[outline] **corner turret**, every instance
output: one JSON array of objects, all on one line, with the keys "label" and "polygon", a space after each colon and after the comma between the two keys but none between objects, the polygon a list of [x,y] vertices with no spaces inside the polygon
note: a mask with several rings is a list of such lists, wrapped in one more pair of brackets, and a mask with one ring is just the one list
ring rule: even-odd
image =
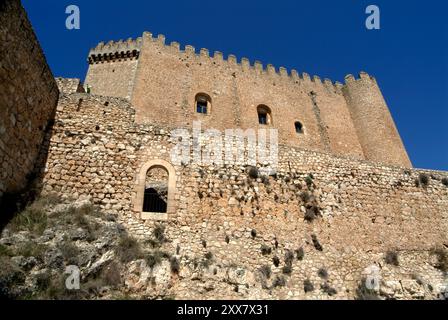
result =
[{"label": "corner turret", "polygon": [[352,75],[346,76],[345,81],[346,83],[342,90],[346,100],[365,156],[368,160],[406,167],[412,167],[411,163],[388,107],[384,99],[380,89],[375,79],[364,72],[361,72],[358,80]]}]

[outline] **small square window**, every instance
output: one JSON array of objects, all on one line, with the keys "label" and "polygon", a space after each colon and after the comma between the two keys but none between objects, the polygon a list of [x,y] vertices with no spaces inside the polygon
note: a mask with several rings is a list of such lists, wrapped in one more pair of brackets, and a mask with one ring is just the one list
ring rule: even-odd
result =
[{"label": "small square window", "polygon": [[263,113],[259,113],[258,115],[259,119],[259,124],[264,125],[268,124],[267,123],[267,114]]}]

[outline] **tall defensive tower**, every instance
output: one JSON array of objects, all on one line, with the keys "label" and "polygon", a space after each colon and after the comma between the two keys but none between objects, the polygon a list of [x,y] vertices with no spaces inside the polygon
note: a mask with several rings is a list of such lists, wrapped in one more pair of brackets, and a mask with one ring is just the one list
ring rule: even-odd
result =
[{"label": "tall defensive tower", "polygon": [[343,93],[345,97],[365,156],[369,160],[408,167],[412,167],[412,165],[386,103],[375,79],[366,73],[362,72],[359,79],[355,79],[351,74],[346,77],[346,84],[342,89]]}]

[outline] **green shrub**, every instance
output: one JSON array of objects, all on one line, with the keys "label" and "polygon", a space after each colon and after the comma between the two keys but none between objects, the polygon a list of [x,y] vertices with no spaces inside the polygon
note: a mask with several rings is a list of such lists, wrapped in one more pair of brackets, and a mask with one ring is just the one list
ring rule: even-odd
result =
[{"label": "green shrub", "polygon": [[46,291],[50,285],[51,283],[51,273],[48,271],[44,272],[42,272],[37,274],[35,278],[37,289],[37,291]]},{"label": "green shrub", "polygon": [[46,212],[46,208],[43,202],[36,201],[27,207],[26,206],[25,210],[18,214],[12,219],[8,225],[8,229],[14,232],[24,231],[28,231],[37,235],[41,235],[46,228],[47,228],[48,220]]},{"label": "green shrub", "polygon": [[5,298],[10,299],[14,299],[19,298],[15,296],[14,289],[23,284],[24,284],[26,278],[25,274],[21,271],[19,267],[11,261],[9,257],[3,256],[0,259],[0,298],[5,299]]},{"label": "green shrub", "polygon": [[259,171],[258,168],[251,166],[249,169],[248,173],[250,178],[255,179],[257,179],[259,175]]},{"label": "green shrub", "polygon": [[322,291],[330,296],[336,295],[337,294],[337,290],[332,287],[327,283],[323,283],[325,284],[321,285],[321,289]]},{"label": "green shrub", "polygon": [[396,266],[399,266],[398,253],[395,251],[390,251],[390,250],[386,252],[385,258],[385,262],[388,264]]},{"label": "green shrub", "polygon": [[259,270],[262,275],[267,279],[269,279],[271,277],[272,271],[271,272],[271,267],[267,265],[263,265]]},{"label": "green shrub", "polygon": [[328,280],[328,273],[326,269],[324,268],[320,268],[318,271],[318,276],[321,278],[326,280],[327,278]]},{"label": "green shrub", "polygon": [[33,297],[34,299],[57,300],[69,300],[72,292],[78,292],[78,290],[70,291],[66,288],[64,276],[59,275],[52,277],[48,280],[45,275],[42,276],[42,280],[43,292],[36,292]]},{"label": "green shrub", "polygon": [[280,275],[276,276],[273,282],[272,286],[275,288],[280,287],[284,287],[286,284],[286,280],[284,276],[278,276]]},{"label": "green shrub", "polygon": [[304,204],[305,203],[306,205],[311,198],[311,196],[309,192],[307,191],[303,191],[305,192],[301,192],[300,197]]},{"label": "green shrub", "polygon": [[308,175],[305,179],[305,181],[308,187],[310,188],[313,184],[313,182],[314,178],[312,174]]},{"label": "green shrub", "polygon": [[324,280],[328,279],[328,273],[327,269],[324,268],[320,268],[318,272],[317,270],[317,275],[323,279],[326,279]]},{"label": "green shrub", "polygon": [[444,272],[448,272],[448,254],[446,250],[441,247],[437,248],[435,248],[431,250],[431,254],[435,255],[437,257],[437,261],[436,268]]},{"label": "green shrub", "polygon": [[286,250],[285,255],[285,264],[291,266],[293,262],[294,258],[294,255],[292,251],[288,250]]},{"label": "green shrub", "polygon": [[301,261],[304,259],[305,253],[303,247],[299,248],[296,252],[296,255],[298,260]]},{"label": "green shrub", "polygon": [[429,184],[429,177],[428,175],[424,173],[420,173],[418,179],[419,182],[423,187],[427,187]]},{"label": "green shrub", "polygon": [[278,267],[280,264],[280,259],[276,256],[274,256],[273,259],[273,263],[275,267]]},{"label": "green shrub", "polygon": [[156,251],[146,256],[145,259],[147,264],[151,269],[158,265],[162,262],[163,255],[159,252],[161,251]]},{"label": "green shrub", "polygon": [[283,274],[290,275],[292,273],[293,269],[292,265],[288,264],[284,266],[283,265],[282,272]]},{"label": "green shrub", "polygon": [[205,258],[201,261],[201,265],[206,268],[209,268],[212,263],[213,263],[214,259],[213,253],[211,252],[207,252],[204,257]]},{"label": "green shrub", "polygon": [[9,257],[13,256],[13,254],[12,250],[8,247],[2,244],[0,244],[0,257],[4,256]]},{"label": "green shrub", "polygon": [[175,257],[172,257],[170,260],[170,266],[171,272],[175,274],[179,274],[180,268],[180,264],[179,260]]},{"label": "green shrub", "polygon": [[87,219],[85,214],[83,214],[81,210],[75,210],[73,216],[72,215],[72,220],[76,226],[86,229],[89,229],[90,227],[89,221]]},{"label": "green shrub", "polygon": [[312,282],[308,279],[307,278],[304,282],[304,289],[305,293],[311,292],[314,291],[314,286]]},{"label": "green shrub", "polygon": [[213,253],[212,252],[208,252],[205,254],[205,258],[208,260],[212,260],[213,258]]},{"label": "green shrub", "polygon": [[261,247],[261,251],[262,255],[265,255],[263,256],[271,254],[272,250],[271,247],[268,246],[264,244]]},{"label": "green shrub", "polygon": [[15,253],[20,256],[27,257],[33,257],[37,259],[42,262],[44,259],[45,254],[48,248],[46,245],[37,243],[32,241],[28,241],[18,247]]},{"label": "green shrub", "polygon": [[146,259],[147,265],[151,268],[152,268],[158,265],[162,262],[163,259],[166,259],[171,260],[172,256],[168,253],[157,249],[158,250],[153,251],[145,256],[145,261]]},{"label": "green shrub", "polygon": [[311,237],[312,237],[312,241],[314,246],[316,250],[321,251],[323,251],[323,248],[318,240],[317,236],[313,234]]},{"label": "green shrub", "polygon": [[444,186],[448,187],[448,178],[445,177],[444,179],[443,177],[441,181]]},{"label": "green shrub", "polygon": [[153,234],[154,238],[160,243],[162,243],[166,242],[165,231],[165,227],[162,225],[158,224],[154,229]]},{"label": "green shrub", "polygon": [[100,224],[89,222],[88,216],[104,218],[103,217],[95,206],[90,204],[77,208],[76,208],[71,205],[68,206],[65,210],[57,212],[51,215],[51,219],[50,223],[54,226],[63,224],[64,223],[71,226],[75,226],[83,229],[87,231],[88,235],[87,239],[89,242],[93,241],[98,238],[97,230],[98,231],[100,227]]},{"label": "green shrub", "polygon": [[252,238],[256,238],[257,234],[256,230],[254,229],[252,229],[251,232],[251,236]]},{"label": "green shrub", "polygon": [[305,214],[304,219],[309,222],[312,222],[319,216],[320,212],[318,207],[316,206],[307,206]]}]

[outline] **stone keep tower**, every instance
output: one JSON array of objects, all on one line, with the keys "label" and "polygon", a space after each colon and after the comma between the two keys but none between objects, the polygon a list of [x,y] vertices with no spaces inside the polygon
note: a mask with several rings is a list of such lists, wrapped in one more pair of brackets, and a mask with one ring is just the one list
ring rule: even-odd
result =
[{"label": "stone keep tower", "polygon": [[[201,49],[198,53],[194,47],[187,45],[182,49],[176,41],[166,46],[164,35],[153,37],[151,33],[145,31],[142,36],[135,40],[101,43],[89,52],[89,68],[85,83],[93,94],[125,98],[131,101],[136,110],[136,122],[141,123],[157,123],[173,127],[191,127],[193,121],[201,121],[203,128],[211,127],[221,130],[232,128],[246,129],[271,127],[278,129],[280,144],[328,153],[407,167],[412,166],[385,101],[375,79],[365,73],[361,73],[359,79],[347,75],[345,84],[320,79],[316,76],[312,78],[306,73],[300,75],[294,70],[289,71],[282,67],[278,69],[271,65],[264,66],[258,61],[251,63],[246,57],[239,60],[233,55],[224,58],[222,52],[215,52],[212,57],[207,49]],[[207,102],[207,111],[202,113],[197,112],[198,97]],[[269,122],[263,123],[259,122],[260,112],[268,113]]]}]

